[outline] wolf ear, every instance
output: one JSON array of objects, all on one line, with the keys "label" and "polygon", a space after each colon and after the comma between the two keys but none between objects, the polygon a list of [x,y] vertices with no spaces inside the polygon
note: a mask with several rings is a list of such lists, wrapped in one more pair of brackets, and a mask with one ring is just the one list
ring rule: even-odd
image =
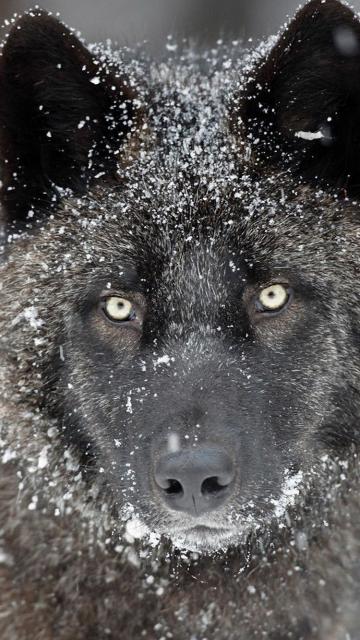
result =
[{"label": "wolf ear", "polygon": [[360,193],[360,23],[351,10],[337,0],[311,0],[296,16],[284,32],[266,60],[250,80],[240,107],[234,117],[234,122],[239,123],[249,138],[258,142],[254,147],[259,149],[258,158],[285,166],[289,163],[294,164],[294,156],[301,176],[313,182],[322,183]]},{"label": "wolf ear", "polygon": [[41,10],[23,15],[14,25],[4,45],[0,59],[0,151],[2,188],[1,199],[8,221],[23,224],[32,209],[48,211],[55,205],[59,195],[58,187],[71,189],[76,193],[82,193],[97,174],[110,176],[115,174],[119,151],[135,125],[140,111],[138,102],[128,80],[115,68],[110,69],[94,58],[75,36],[56,19]]}]

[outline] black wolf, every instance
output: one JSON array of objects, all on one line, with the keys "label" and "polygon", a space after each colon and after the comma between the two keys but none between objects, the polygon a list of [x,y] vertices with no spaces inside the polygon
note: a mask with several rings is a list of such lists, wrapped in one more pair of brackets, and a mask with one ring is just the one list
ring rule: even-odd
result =
[{"label": "black wolf", "polygon": [[360,232],[358,199],[360,180],[360,23],[351,10],[337,0],[311,0],[279,36],[252,52],[235,45],[199,53],[172,45],[167,62],[149,63],[145,55],[95,46],[88,48],[52,16],[36,9],[17,20],[3,46],[0,67],[0,144],[2,168],[2,201],[7,237],[1,274],[1,433],[0,626],[3,640],[66,640],[116,638],[250,640],[254,638],[359,639],[360,534],[358,465],[360,398]]}]

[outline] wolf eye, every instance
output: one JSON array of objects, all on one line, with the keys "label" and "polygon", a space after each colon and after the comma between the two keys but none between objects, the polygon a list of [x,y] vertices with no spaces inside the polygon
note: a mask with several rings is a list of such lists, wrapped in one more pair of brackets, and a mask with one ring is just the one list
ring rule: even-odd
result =
[{"label": "wolf eye", "polygon": [[257,302],[257,306],[259,311],[263,311],[274,312],[278,311],[285,307],[290,297],[290,293],[288,287],[281,284],[275,284],[270,286],[263,289],[260,293]]},{"label": "wolf eye", "polygon": [[120,297],[112,296],[105,299],[102,304],[104,312],[109,319],[116,322],[122,322],[134,320],[136,316],[135,310],[133,305],[130,301]]}]

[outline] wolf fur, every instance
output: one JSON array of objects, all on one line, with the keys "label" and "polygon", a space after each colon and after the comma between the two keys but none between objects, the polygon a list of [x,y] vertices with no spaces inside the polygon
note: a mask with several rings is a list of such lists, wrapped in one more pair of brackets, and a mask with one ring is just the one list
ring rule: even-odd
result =
[{"label": "wolf fur", "polygon": [[[275,40],[251,52],[233,46],[210,53],[178,52],[159,64],[131,60],[132,52],[85,46],[54,18],[36,9],[17,20],[4,44],[0,66],[0,137],[3,181],[2,198],[7,235],[1,274],[1,314],[0,630],[3,640],[164,639],[249,640],[253,638],[343,640],[360,638],[359,591],[360,584],[359,437],[359,317],[358,122],[360,51],[360,26],[352,11],[336,0],[311,0]],[[214,441],[233,451],[242,474],[228,502],[217,511],[218,529],[208,515],[200,525],[213,527],[213,534],[184,530],[184,520],[165,509],[149,478],[167,437],[175,433],[183,448]],[[144,311],[141,342],[138,330],[121,329],[105,321],[97,302],[103,290],[124,292]],[[289,309],[275,317],[258,316],[252,301],[259,286],[286,279],[295,291]]]}]

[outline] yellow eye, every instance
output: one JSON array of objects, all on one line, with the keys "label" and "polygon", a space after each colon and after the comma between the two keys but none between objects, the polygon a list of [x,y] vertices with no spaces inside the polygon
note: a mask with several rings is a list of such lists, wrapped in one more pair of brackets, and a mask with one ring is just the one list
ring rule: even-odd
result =
[{"label": "yellow eye", "polygon": [[129,301],[123,298],[115,296],[113,296],[105,299],[103,303],[103,308],[108,318],[113,321],[118,322],[122,322],[134,320],[136,317],[136,315],[133,304]]},{"label": "yellow eye", "polygon": [[262,290],[258,298],[258,303],[260,303],[260,310],[263,311],[269,311],[269,312],[281,310],[286,304],[290,298],[289,289],[285,286],[281,284],[274,284]]}]

